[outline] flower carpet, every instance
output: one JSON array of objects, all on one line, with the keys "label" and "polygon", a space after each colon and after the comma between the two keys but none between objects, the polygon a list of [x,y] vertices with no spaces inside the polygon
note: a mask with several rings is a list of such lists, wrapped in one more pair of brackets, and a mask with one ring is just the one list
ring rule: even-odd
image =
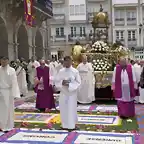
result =
[{"label": "flower carpet", "polygon": [[79,131],[73,131],[71,132],[60,130],[61,124],[58,103],[57,106],[57,110],[48,111],[44,113],[40,113],[35,107],[35,99],[29,101],[20,103],[15,106],[15,129],[6,134],[0,136],[0,143],[14,144],[18,143],[25,144],[140,144],[140,138],[138,126],[137,122],[137,118],[132,118],[127,120],[123,120],[118,117],[117,113],[117,109],[116,105],[98,105],[94,104],[90,105],[78,105],[78,122],[77,126]]},{"label": "flower carpet", "polygon": [[[91,104],[93,105],[78,105],[77,110],[78,111],[88,111],[99,112],[97,111],[102,112],[107,112],[105,111],[113,112],[117,112],[118,110],[116,106],[117,105],[95,105]],[[33,111],[37,111],[37,109],[35,107],[35,103],[33,102],[25,102],[23,103],[22,103],[18,105],[15,107],[16,111],[30,111],[28,112]],[[56,105],[56,109],[59,110],[59,107],[57,102]]]},{"label": "flower carpet", "polygon": [[68,131],[58,130],[45,130],[31,129],[32,130],[26,129],[15,129],[10,132],[0,137],[1,144],[2,143],[9,143],[14,144],[18,143],[27,144],[67,144],[139,144],[139,135],[137,134],[116,133],[98,132],[79,131],[67,132]]}]

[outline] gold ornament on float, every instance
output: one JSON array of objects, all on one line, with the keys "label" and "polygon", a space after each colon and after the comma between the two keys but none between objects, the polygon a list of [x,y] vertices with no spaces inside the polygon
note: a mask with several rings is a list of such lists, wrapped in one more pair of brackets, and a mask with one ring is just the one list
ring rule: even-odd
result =
[{"label": "gold ornament on float", "polygon": [[107,14],[104,12],[103,11],[102,5],[100,5],[100,11],[94,16],[94,20],[97,21],[98,21],[99,24],[104,24],[107,18]]}]

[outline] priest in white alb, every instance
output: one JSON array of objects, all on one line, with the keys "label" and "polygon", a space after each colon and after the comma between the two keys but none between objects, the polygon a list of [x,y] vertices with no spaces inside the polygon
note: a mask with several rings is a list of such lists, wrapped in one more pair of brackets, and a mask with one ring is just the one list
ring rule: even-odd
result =
[{"label": "priest in white alb", "polygon": [[80,78],[78,70],[72,67],[72,60],[70,56],[66,56],[64,59],[64,68],[61,69],[57,75],[55,79],[55,85],[60,91],[59,105],[60,109],[60,114],[62,126],[62,129],[65,129],[70,131],[75,129],[76,128],[76,124],[78,120],[77,115],[77,95],[78,89],[81,83],[81,78]]},{"label": "priest in white alb", "polygon": [[134,117],[135,115],[135,107],[134,100],[135,96],[138,96],[138,88],[135,73],[133,66],[131,64],[127,64],[127,60],[124,58],[120,58],[119,64],[117,64],[114,70],[112,80],[112,89],[114,92],[115,99],[117,100],[118,114],[120,117],[126,119],[124,118]]},{"label": "priest in white alb", "polygon": [[2,57],[1,61],[0,74],[0,129],[5,132],[7,132],[13,129],[14,127],[14,98],[20,98],[20,94],[18,85],[17,78],[16,74],[15,69],[9,66],[8,62],[8,58],[6,57]]},{"label": "priest in white alb", "polygon": [[27,84],[26,77],[26,73],[25,69],[21,66],[21,64],[19,60],[15,61],[17,62],[17,66],[16,73],[18,82],[19,90],[20,88],[20,93],[21,97],[24,96],[26,96],[28,93]]},{"label": "priest in white alb", "polygon": [[94,80],[92,64],[87,62],[87,56],[83,56],[82,61],[83,62],[79,64],[77,68],[77,69],[79,72],[81,79],[81,84],[78,91],[78,102],[82,104],[88,104],[95,100],[94,90],[95,80]]},{"label": "priest in white alb", "polygon": [[[134,62],[136,63],[133,65],[133,66],[135,73],[137,84],[138,86],[140,82],[141,68],[141,67],[138,60]],[[139,103],[139,100],[140,96],[136,96],[135,99],[136,102]]]},{"label": "priest in white alb", "polygon": [[32,57],[30,62],[27,67],[28,71],[29,79],[30,85],[30,89],[33,89],[34,85],[34,80],[35,76],[36,68],[40,66],[40,64],[36,59],[35,57]]}]

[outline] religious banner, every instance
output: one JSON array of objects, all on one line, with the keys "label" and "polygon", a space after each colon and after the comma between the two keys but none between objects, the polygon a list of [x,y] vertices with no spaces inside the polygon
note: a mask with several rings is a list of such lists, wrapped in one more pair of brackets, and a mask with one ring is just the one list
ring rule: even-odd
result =
[{"label": "religious banner", "polygon": [[138,139],[136,140],[134,135],[133,134],[129,134],[123,133],[125,134],[115,133],[108,133],[102,132],[104,133],[92,132],[88,132],[84,131],[86,132],[79,131],[77,136],[75,138],[72,143],[77,144],[81,144],[79,143],[86,144],[135,144],[136,141],[138,141]]},{"label": "religious banner", "polygon": [[50,114],[46,113],[22,113],[16,112],[15,115],[15,122],[20,122],[24,121],[22,122],[37,123],[47,123],[58,114],[52,114],[48,113]]},{"label": "religious banner", "polygon": [[23,143],[28,144],[37,144],[35,143],[42,144],[47,143],[56,144],[60,144],[65,143],[66,139],[68,135],[68,132],[66,131],[50,130],[52,131],[46,130],[42,131],[36,130],[30,130],[26,129],[28,130],[18,129],[20,130],[15,130],[8,133],[8,134],[1,137],[0,136],[0,141],[4,143],[8,143],[10,144],[10,143],[14,144],[18,143],[25,144]]},{"label": "religious banner", "polygon": [[25,20],[27,25],[32,26],[33,24],[33,15],[32,11],[33,5],[33,0],[24,0],[25,14]]}]

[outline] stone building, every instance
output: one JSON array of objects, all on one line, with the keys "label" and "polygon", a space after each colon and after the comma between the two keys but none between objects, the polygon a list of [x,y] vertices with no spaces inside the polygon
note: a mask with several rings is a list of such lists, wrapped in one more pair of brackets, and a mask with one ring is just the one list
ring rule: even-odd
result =
[{"label": "stone building", "polygon": [[[99,12],[100,7],[100,3],[105,11],[103,12],[107,12],[109,17],[109,21],[112,22],[111,12],[112,8],[111,9],[112,4],[112,0],[52,0],[53,4],[53,18],[51,21],[51,55],[58,58],[61,53],[64,53],[64,55],[70,54],[72,48],[76,41],[77,39],[82,45],[84,44],[91,43],[90,35],[93,33],[93,29],[91,23],[95,14],[95,12]],[[112,42],[112,25],[110,25],[109,30],[109,37],[108,35],[109,42]],[[105,29],[101,28],[102,32]]]},{"label": "stone building", "polygon": [[[38,3],[38,1],[33,4],[33,8],[35,11],[35,17],[36,25],[33,27],[26,25],[24,19],[24,1],[20,0],[17,4],[15,0],[10,0],[6,1],[0,0],[0,56],[8,56],[10,60],[14,60],[18,58],[23,58],[27,60],[31,58],[32,56],[36,56],[37,58],[48,57],[49,42],[50,36],[49,23],[50,19],[52,16],[52,9],[45,7],[44,3],[40,3]],[[45,1],[41,0],[41,2],[43,1],[44,2]]]}]

